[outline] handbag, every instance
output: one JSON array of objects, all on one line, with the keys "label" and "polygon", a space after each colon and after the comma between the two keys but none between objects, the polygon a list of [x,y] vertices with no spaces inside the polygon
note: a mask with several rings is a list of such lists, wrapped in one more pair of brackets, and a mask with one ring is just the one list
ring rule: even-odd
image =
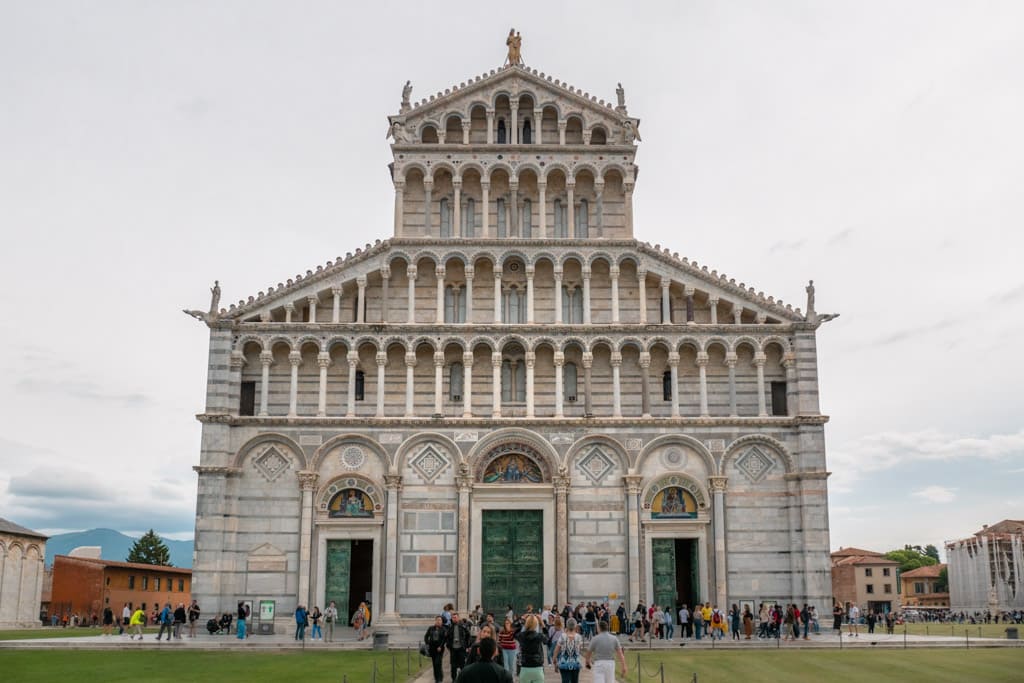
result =
[{"label": "handbag", "polygon": [[430,655],[428,647],[424,641],[419,644],[419,654],[424,657],[429,657]]}]

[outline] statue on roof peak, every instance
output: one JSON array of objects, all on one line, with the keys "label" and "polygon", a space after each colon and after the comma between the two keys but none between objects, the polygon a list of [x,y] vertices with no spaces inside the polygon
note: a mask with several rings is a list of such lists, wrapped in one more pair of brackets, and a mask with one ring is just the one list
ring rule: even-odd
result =
[{"label": "statue on roof peak", "polygon": [[411,81],[407,80],[407,81],[403,88],[400,110],[403,113],[411,109],[411,104],[410,100],[412,89]]},{"label": "statue on roof peak", "polygon": [[516,32],[515,28],[511,28],[506,41],[508,49],[506,64],[512,66],[523,65],[521,50],[522,39],[521,34]]}]

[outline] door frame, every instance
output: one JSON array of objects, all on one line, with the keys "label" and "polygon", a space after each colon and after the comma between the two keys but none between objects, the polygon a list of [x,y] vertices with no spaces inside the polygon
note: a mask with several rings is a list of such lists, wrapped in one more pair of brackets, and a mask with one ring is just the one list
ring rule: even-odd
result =
[{"label": "door frame", "polygon": [[[551,484],[514,486],[502,485],[495,489],[474,487],[471,496],[471,510],[541,510],[543,527],[543,584],[542,600],[548,604],[555,600],[555,560],[553,552],[555,547],[554,493]],[[469,535],[470,565],[469,603],[464,609],[471,609],[482,601],[482,514],[471,514]]]},{"label": "door frame", "polygon": [[710,593],[708,554],[707,549],[707,521],[696,522],[644,522],[644,529],[644,585],[641,593],[648,605],[653,604],[654,595],[653,568],[653,539],[693,539],[697,540],[698,556],[698,580],[703,588],[701,592],[705,594],[701,599],[716,601]]},{"label": "door frame", "polygon": [[[372,575],[373,615],[382,610],[383,600],[381,576],[383,543],[383,520],[364,522],[348,522],[343,526],[318,526],[316,530],[316,581],[311,590],[311,596],[316,596],[314,604],[326,607],[325,601],[327,544],[327,540],[369,540],[373,542]],[[349,616],[345,616],[345,624]]]}]

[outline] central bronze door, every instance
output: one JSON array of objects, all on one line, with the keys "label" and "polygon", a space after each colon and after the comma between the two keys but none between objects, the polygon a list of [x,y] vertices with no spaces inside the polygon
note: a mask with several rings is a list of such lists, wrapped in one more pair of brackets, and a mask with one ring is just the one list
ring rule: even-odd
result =
[{"label": "central bronze door", "polygon": [[543,547],[543,512],[539,510],[483,510],[481,523],[482,537],[482,605],[485,612],[493,612],[498,623],[502,624],[509,604],[519,614],[525,611],[527,605],[532,605],[535,611],[539,611],[543,601],[544,556]]}]

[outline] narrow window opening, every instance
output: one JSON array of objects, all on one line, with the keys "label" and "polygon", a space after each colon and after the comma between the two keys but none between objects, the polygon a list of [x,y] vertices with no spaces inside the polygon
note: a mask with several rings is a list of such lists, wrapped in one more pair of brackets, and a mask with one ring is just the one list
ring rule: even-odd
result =
[{"label": "narrow window opening", "polygon": [[787,383],[784,381],[771,381],[771,388],[772,416],[784,416],[788,415],[787,395]]},{"label": "narrow window opening", "polygon": [[563,371],[563,388],[566,402],[576,402],[578,395],[578,373],[576,365],[570,362],[565,364]]},{"label": "narrow window opening", "polygon": [[663,401],[672,401],[672,375],[671,370],[664,370],[662,378]]},{"label": "narrow window opening", "polygon": [[365,377],[363,370],[356,370],[355,383],[355,401],[364,401]]},{"label": "narrow window opening", "polygon": [[450,365],[449,372],[449,400],[453,402],[461,402],[463,393],[464,375],[463,363],[459,362],[455,362]]},{"label": "narrow window opening", "polygon": [[497,125],[497,144],[506,144],[507,140],[507,134],[506,127],[504,119],[499,119]]},{"label": "narrow window opening", "polygon": [[240,386],[239,407],[239,416],[255,416],[256,381],[242,381]]}]

